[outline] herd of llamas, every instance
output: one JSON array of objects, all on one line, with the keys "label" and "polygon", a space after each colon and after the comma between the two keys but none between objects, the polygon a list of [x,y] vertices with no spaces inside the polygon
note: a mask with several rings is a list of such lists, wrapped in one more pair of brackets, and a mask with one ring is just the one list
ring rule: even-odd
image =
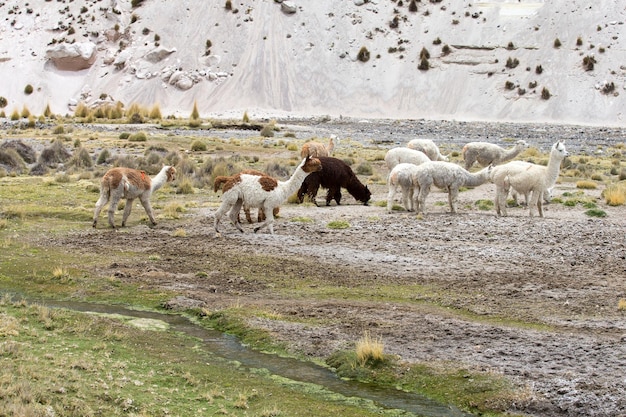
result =
[{"label": "herd of llamas", "polygon": [[[513,159],[529,146],[522,139],[509,149],[485,142],[469,142],[462,149],[463,166],[449,161],[432,140],[414,138],[404,147],[391,148],[385,155],[385,162],[390,172],[388,178],[387,212],[391,213],[399,188],[404,209],[411,212],[424,213],[426,199],[433,185],[447,192],[450,212],[457,213],[457,198],[461,187],[476,187],[489,182],[496,184],[495,208],[498,216],[507,216],[506,199],[510,192],[524,196],[532,218],[536,208],[540,217],[543,217],[543,200],[547,201],[558,178],[561,163],[568,154],[563,143],[559,141],[552,146],[547,166]],[[258,223],[254,228],[254,233],[266,227],[270,233],[274,233],[273,224],[280,206],[296,193],[298,202],[303,202],[305,194],[317,206],[316,197],[320,187],[327,189],[326,206],[334,200],[338,206],[341,202],[343,188],[358,201],[367,205],[371,197],[370,189],[361,182],[347,163],[331,156],[338,139],[332,135],[328,144],[311,141],[304,144],[301,150],[302,160],[289,179],[283,182],[257,170],[246,170],[231,176],[217,176],[214,182],[214,192],[222,191],[221,203],[215,214],[214,225],[216,236],[220,236],[219,224],[226,213],[239,231],[244,232],[239,216],[243,207],[248,222],[252,223],[250,209],[258,208]],[[131,211],[133,201],[138,197],[152,224],[156,225],[150,202],[150,195],[168,182],[175,180],[176,169],[167,165],[152,179],[142,171],[128,168],[111,168],[101,180],[100,197],[97,202],[93,220],[93,228],[97,225],[98,215],[108,202],[108,224],[115,229],[114,214],[120,199],[126,199],[122,222],[123,227]],[[468,171],[476,162],[484,168],[476,172]]]}]

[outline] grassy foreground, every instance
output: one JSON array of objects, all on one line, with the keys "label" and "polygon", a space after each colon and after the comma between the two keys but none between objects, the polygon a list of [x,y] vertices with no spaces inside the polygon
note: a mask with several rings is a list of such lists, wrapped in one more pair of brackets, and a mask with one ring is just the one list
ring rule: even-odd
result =
[{"label": "grassy foreground", "polygon": [[348,400],[331,394],[317,387],[280,380],[262,372],[249,372],[238,369],[238,365],[213,356],[195,339],[170,332],[164,327],[135,326],[134,321],[55,309],[10,300],[6,295],[0,301],[0,416],[105,416],[118,415],[141,416],[196,416],[217,415],[240,416],[309,416],[314,409],[316,416],[357,416],[380,415],[380,411],[365,401]]}]

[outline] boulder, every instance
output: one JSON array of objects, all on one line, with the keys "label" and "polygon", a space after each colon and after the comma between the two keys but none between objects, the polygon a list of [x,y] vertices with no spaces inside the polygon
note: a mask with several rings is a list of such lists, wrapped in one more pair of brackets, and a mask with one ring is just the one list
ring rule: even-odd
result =
[{"label": "boulder", "polygon": [[297,7],[294,2],[288,1],[283,1],[281,4],[281,9],[284,13],[291,14],[296,13],[297,9]]},{"label": "boulder", "polygon": [[172,53],[176,52],[176,48],[169,49],[164,47],[158,47],[147,53],[144,57],[147,61],[154,63],[159,62],[164,59]]},{"label": "boulder", "polygon": [[83,42],[71,44],[63,43],[54,45],[46,51],[46,58],[50,60],[58,69],[66,71],[78,71],[89,68],[95,61],[97,56],[96,51],[96,45],[90,42]]}]

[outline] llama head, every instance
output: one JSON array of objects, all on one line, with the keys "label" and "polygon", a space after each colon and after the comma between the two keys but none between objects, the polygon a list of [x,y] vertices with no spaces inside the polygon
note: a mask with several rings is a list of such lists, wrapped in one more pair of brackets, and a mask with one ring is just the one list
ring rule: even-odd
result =
[{"label": "llama head", "polygon": [[318,158],[307,156],[303,161],[301,164],[302,170],[307,173],[317,172],[322,170],[322,167],[321,162]]},{"label": "llama head", "polygon": [[524,140],[518,140],[516,143],[516,144],[519,148],[524,149],[529,147],[529,144]]},{"label": "llama head", "polygon": [[553,155],[561,160],[568,156],[569,155],[567,151],[566,150],[565,146],[561,140],[557,142],[552,146],[551,155]]},{"label": "llama head", "polygon": [[175,168],[171,166],[168,166],[164,168],[166,168],[167,182],[171,182],[175,180],[176,170]]},{"label": "llama head", "polygon": [[368,187],[369,186],[365,186],[365,191],[362,199],[359,200],[365,203],[363,204],[367,206],[369,201],[371,197],[371,192]]}]

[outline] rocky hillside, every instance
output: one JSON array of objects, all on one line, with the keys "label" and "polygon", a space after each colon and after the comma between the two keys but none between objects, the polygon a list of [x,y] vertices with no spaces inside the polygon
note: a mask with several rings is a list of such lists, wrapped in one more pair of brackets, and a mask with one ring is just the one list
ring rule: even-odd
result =
[{"label": "rocky hillside", "polygon": [[[202,116],[241,117],[246,110],[251,117],[273,115],[320,115],[377,118],[424,118],[473,120],[538,121],[622,126],[626,124],[626,6],[622,0],[496,0],[492,1],[410,0],[291,1],[259,0],[85,0],[1,0],[0,13],[0,96],[7,100],[6,113],[25,107],[39,115],[48,104],[54,113],[70,113],[79,101],[93,106],[104,101],[120,101],[127,105],[135,102],[147,107],[159,104],[162,113],[189,116],[195,101]],[[33,93],[27,94],[27,85],[33,86]]]}]

